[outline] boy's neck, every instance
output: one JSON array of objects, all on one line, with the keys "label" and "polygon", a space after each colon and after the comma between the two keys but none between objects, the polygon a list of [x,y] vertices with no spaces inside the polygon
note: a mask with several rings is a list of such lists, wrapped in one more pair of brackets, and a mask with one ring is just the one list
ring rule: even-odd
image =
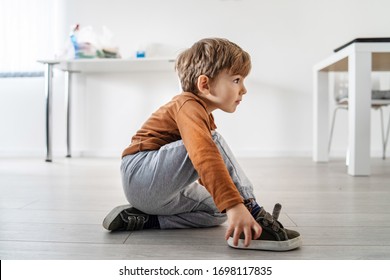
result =
[{"label": "boy's neck", "polygon": [[206,111],[210,114],[215,110],[218,108],[214,106],[216,105],[213,105],[212,101],[208,98],[207,97],[209,96],[201,93],[198,94],[196,94],[206,105]]}]

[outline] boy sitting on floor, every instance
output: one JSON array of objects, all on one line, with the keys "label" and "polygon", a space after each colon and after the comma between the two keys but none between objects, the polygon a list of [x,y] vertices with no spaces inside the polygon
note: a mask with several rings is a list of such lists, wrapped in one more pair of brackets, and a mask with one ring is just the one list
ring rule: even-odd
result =
[{"label": "boy sitting on floor", "polygon": [[175,67],[180,79],[183,92],[153,113],[132,138],[131,144],[123,151],[121,169],[124,192],[130,204],[114,208],[103,221],[103,227],[110,231],[125,230],[131,231],[153,228],[169,229],[174,228],[208,227],[220,225],[227,220],[228,226],[225,237],[229,246],[236,248],[283,251],[294,249],[301,245],[300,234],[296,231],[285,229],[278,219],[281,205],[277,204],[272,215],[267,212],[256,202],[252,184],[242,170],[230,149],[220,134],[215,131],[216,127],[212,113],[216,108],[233,114],[247,92],[243,82],[249,73],[251,66],[250,55],[237,45],[225,39],[215,38],[207,38],[199,41],[178,56]]}]

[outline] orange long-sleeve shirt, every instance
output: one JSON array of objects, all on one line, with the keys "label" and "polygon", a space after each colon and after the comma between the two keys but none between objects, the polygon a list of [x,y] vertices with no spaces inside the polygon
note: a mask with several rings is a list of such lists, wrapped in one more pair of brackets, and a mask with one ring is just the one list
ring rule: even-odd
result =
[{"label": "orange long-sleeve shirt", "polygon": [[207,112],[205,103],[198,97],[194,94],[188,92],[184,92],[179,95],[175,96],[172,100],[154,112],[132,138],[131,144],[122,152],[122,157],[142,151],[151,150],[157,150],[161,147],[169,143],[182,139],[194,167],[200,177],[202,183],[211,194],[217,207],[221,212],[243,201],[230,176],[223,160],[216,145],[213,141],[211,131],[216,129],[213,116]]}]

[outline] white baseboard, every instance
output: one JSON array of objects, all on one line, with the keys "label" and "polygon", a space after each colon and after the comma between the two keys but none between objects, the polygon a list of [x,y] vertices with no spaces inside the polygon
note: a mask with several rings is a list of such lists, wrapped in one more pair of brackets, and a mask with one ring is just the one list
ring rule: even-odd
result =
[{"label": "white baseboard", "polygon": [[[254,158],[259,157],[264,158],[271,157],[269,158],[282,157],[312,157],[312,150],[232,150],[236,157],[247,158]],[[120,159],[122,151],[105,149],[107,150],[98,149],[100,150],[76,150],[72,151],[72,157],[85,157],[108,158],[116,158]],[[11,149],[3,150],[0,149],[0,157],[6,158],[11,157],[39,157],[46,158],[46,151],[41,149],[19,149],[9,150]],[[330,157],[334,157],[341,158],[346,157],[346,151],[339,150],[335,150],[330,153]],[[53,150],[53,158],[64,158],[66,155],[66,150]],[[382,150],[371,150],[371,157],[376,158],[382,158]],[[387,157],[390,157],[390,152],[387,152]]]}]

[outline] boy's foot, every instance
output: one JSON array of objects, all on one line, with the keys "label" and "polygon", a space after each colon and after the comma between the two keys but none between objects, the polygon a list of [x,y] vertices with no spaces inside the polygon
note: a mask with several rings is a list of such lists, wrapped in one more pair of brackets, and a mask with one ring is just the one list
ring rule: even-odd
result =
[{"label": "boy's foot", "polygon": [[149,215],[148,215],[129,205],[121,205],[123,206],[118,206],[111,210],[108,214],[103,221],[103,227],[108,230],[113,231],[130,231],[139,230],[143,229],[145,224],[149,219]]},{"label": "boy's foot", "polygon": [[285,229],[281,223],[277,220],[280,212],[281,206],[280,204],[276,204],[272,215],[265,211],[262,206],[256,220],[262,228],[262,233],[260,237],[256,240],[252,240],[250,245],[247,247],[245,247],[244,242],[245,237],[243,233],[242,233],[238,242],[238,246],[233,246],[233,236],[229,237],[228,241],[228,245],[234,248],[245,249],[259,250],[282,251],[286,251],[294,249],[300,247],[302,243],[300,236],[300,234],[296,231]]}]

